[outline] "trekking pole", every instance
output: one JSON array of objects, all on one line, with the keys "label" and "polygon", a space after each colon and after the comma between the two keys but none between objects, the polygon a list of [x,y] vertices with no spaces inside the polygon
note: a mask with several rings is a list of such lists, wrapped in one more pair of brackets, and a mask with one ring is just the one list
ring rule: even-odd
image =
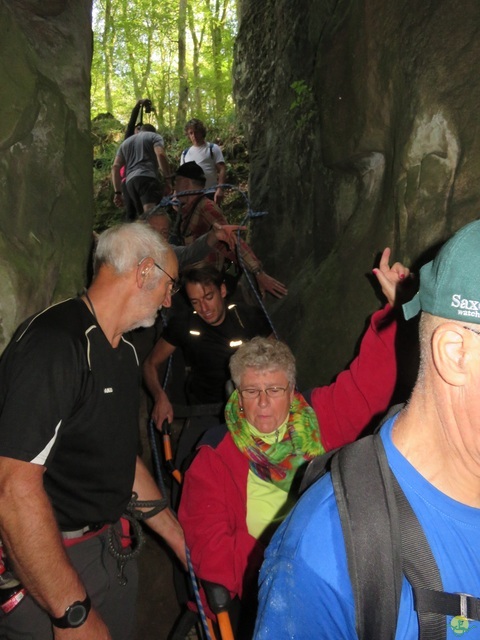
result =
[{"label": "trekking pole", "polygon": [[217,615],[218,622],[220,630],[222,640],[234,640],[233,630],[231,624],[230,618],[228,612],[225,611],[218,614]]},{"label": "trekking pole", "polygon": [[149,436],[154,466],[155,476],[158,485],[164,497],[167,495],[165,484],[163,478],[162,469],[162,465],[157,445],[156,436],[157,431],[155,425],[154,421],[150,418],[149,425]]},{"label": "trekking pole", "polygon": [[216,614],[221,636],[221,640],[234,640],[234,636],[229,614],[228,610],[231,602],[231,598],[228,589],[222,585],[215,583],[203,580],[202,583],[210,608]]},{"label": "trekking pole", "polygon": [[182,485],[182,475],[180,471],[176,469],[173,462],[173,458],[171,442],[171,426],[168,420],[164,420],[162,427],[162,434],[164,451],[165,463],[167,469],[171,474],[178,484]]}]

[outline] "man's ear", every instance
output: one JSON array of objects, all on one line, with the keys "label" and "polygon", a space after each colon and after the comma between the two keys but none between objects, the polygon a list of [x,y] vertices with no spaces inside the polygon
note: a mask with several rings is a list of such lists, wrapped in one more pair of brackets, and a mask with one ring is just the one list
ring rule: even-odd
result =
[{"label": "man's ear", "polygon": [[468,331],[456,323],[448,322],[438,326],[433,333],[431,340],[433,361],[438,372],[444,381],[453,386],[463,386],[467,381],[468,375],[469,355],[468,346],[470,343],[470,336],[466,335]]},{"label": "man's ear", "polygon": [[148,273],[154,268],[154,261],[151,257],[147,257],[142,260],[137,266],[136,271],[136,283],[139,288],[143,288],[145,284]]},{"label": "man's ear", "polygon": [[220,286],[220,293],[222,298],[225,298],[227,294],[227,289],[225,283],[222,283]]}]

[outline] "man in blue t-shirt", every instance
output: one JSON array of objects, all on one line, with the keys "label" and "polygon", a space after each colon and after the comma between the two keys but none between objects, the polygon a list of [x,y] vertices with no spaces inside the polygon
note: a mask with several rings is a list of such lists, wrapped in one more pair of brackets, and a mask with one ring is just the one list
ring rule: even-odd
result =
[{"label": "man in blue t-shirt", "polygon": [[[423,267],[420,274],[420,290],[416,297],[403,308],[407,320],[422,311],[420,322],[420,371],[409,404],[382,427],[381,436],[389,465],[422,527],[438,567],[445,592],[480,595],[480,400],[480,250],[480,220],[466,226],[447,242],[434,260]],[[274,537],[267,551],[260,579],[260,604],[255,633],[255,640],[329,638],[356,639],[354,595],[350,581],[341,524],[330,475],[326,474],[308,490]],[[410,640],[419,637],[418,617],[414,607],[412,588],[404,577],[395,639]],[[445,616],[446,637],[454,637],[467,631],[470,639],[480,638],[480,623],[471,621],[464,616]],[[366,602],[367,607],[382,609],[382,602]]]}]

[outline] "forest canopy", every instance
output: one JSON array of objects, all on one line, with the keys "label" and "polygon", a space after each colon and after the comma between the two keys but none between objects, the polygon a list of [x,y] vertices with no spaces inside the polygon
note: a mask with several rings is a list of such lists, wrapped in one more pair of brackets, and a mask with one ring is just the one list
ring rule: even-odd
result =
[{"label": "forest canopy", "polygon": [[93,0],[94,53],[92,68],[92,117],[107,112],[124,122],[128,120],[130,111],[139,98],[150,98],[156,110],[149,120],[164,132],[181,133],[185,121],[192,117],[197,117],[217,127],[228,125],[235,118],[232,96],[232,70],[233,47],[237,29],[236,0],[127,0]]}]

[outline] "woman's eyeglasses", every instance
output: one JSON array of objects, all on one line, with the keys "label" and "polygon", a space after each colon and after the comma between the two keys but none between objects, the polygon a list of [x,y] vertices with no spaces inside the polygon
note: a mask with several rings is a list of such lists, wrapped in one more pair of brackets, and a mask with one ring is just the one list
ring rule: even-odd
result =
[{"label": "woman's eyeglasses", "polygon": [[288,387],[279,387],[276,386],[263,389],[256,389],[252,388],[242,389],[237,389],[242,399],[256,399],[263,392],[270,398],[281,398],[285,396]]}]

